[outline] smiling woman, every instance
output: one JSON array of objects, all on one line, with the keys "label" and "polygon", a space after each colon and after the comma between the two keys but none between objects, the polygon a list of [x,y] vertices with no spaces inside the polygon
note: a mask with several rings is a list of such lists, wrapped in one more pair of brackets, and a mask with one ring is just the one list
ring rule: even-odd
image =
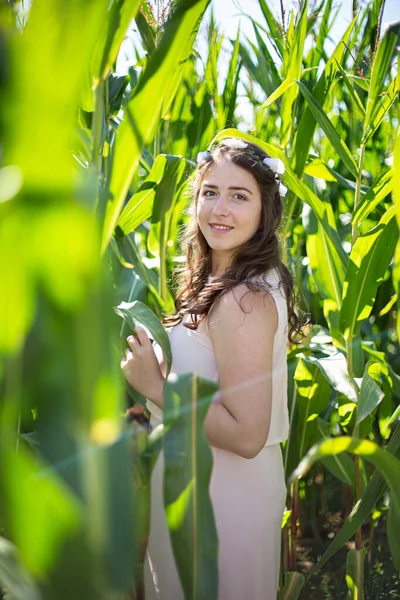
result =
[{"label": "smiling woman", "polygon": [[[176,312],[164,318],[170,340],[173,359],[171,373],[196,372],[202,377],[219,382],[220,391],[214,396],[203,426],[213,454],[213,467],[209,491],[212,503],[219,543],[218,566],[218,600],[275,600],[279,577],[281,520],[285,505],[286,493],[280,443],[288,438],[286,345],[288,336],[292,339],[300,330],[299,321],[293,309],[294,298],[292,277],[281,260],[277,233],[283,213],[280,178],[282,169],[257,146],[238,140],[226,139],[210,151],[199,153],[198,167],[193,178],[191,216],[181,240],[188,262],[178,274],[180,284],[175,301]],[[164,458],[161,452],[152,474],[151,523],[146,566],[146,599],[183,600],[183,593],[176,568],[163,505]],[[134,360],[137,354],[136,377],[144,380],[143,389],[151,389],[150,381],[155,378],[159,382],[147,396],[153,428],[163,420],[163,384],[153,356],[144,357],[147,341],[143,336],[142,347],[131,346]],[[163,358],[158,354],[162,376],[167,375]]]},{"label": "smiling woman", "polygon": [[256,180],[249,172],[228,160],[222,160],[210,166],[201,184],[197,208],[197,216],[200,230],[212,250],[212,261],[211,276],[217,276],[222,275],[228,266],[232,254],[256,233],[260,222],[261,212],[261,195]]}]

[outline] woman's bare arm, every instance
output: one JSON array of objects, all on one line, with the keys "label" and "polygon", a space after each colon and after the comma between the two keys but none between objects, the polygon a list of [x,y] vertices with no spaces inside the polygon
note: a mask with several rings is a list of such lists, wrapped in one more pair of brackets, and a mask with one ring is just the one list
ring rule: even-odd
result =
[{"label": "woman's bare arm", "polygon": [[[274,300],[264,291],[258,292],[248,291],[246,284],[241,284],[234,289],[228,292],[214,305],[209,317],[209,328],[214,348],[219,374],[221,401],[212,403],[209,408],[204,425],[206,435],[211,445],[228,450],[246,458],[251,458],[257,455],[267,440],[270,425],[272,396],[272,363],[274,336],[278,325],[278,316]],[[163,393],[161,387],[159,397],[152,400],[162,409]],[[241,303],[245,312],[240,308],[239,302],[243,296]]]},{"label": "woman's bare arm", "polygon": [[[249,291],[245,284],[241,284],[233,290],[223,295],[209,315],[209,327],[218,367],[221,396],[221,403],[212,403],[205,419],[205,431],[210,444],[236,453],[247,458],[255,457],[264,445],[268,436],[270,425],[272,398],[272,364],[274,337],[278,324],[278,316],[274,300],[265,291],[257,292]],[[239,306],[240,300],[245,312]]]}]

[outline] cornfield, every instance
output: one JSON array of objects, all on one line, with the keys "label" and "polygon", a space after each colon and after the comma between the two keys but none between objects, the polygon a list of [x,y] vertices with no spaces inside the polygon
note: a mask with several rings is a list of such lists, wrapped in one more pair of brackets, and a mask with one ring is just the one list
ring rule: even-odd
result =
[{"label": "cornfield", "polygon": [[[212,460],[201,426],[217,384],[192,373],[169,377],[165,389],[165,425],[151,432],[142,424],[126,418],[127,409],[146,400],[123,382],[119,365],[125,338],[136,324],[144,325],[165,354],[169,374],[172,356],[161,315],[174,311],[173,269],[183,260],[177,237],[187,218],[187,182],[198,152],[226,136],[257,142],[271,156],[284,161],[287,191],[282,237],[284,260],[296,280],[302,309],[311,315],[304,341],[288,349],[290,434],[283,448],[288,497],[282,525],[283,546],[279,600],[322,598],[374,599],[400,596],[400,312],[400,252],[398,244],[400,209],[399,77],[398,72],[400,22],[381,28],[385,0],[353,1],[353,20],[333,49],[326,49],[337,14],[334,0],[303,1],[282,20],[265,0],[258,0],[264,21],[252,22],[255,38],[225,39],[208,9],[211,0],[175,0],[171,2],[140,0],[34,0],[30,3],[8,0],[0,7],[0,281],[0,587],[6,600],[143,600],[143,565],[149,529],[150,473],[162,446],[165,453],[165,503],[178,571],[187,600],[217,600],[217,570],[209,571],[206,548],[217,549],[218,539],[203,525],[212,513],[205,470],[192,467]],[[135,58],[126,75],[116,74],[116,59],[132,23],[136,32]],[[238,114],[241,85],[250,103],[254,120],[245,132]],[[200,25],[207,33],[206,55],[195,50]],[[175,501],[197,479],[184,512]],[[167,477],[178,453],[183,456],[179,478]],[[223,45],[231,47],[228,69],[222,69]],[[183,440],[178,434],[183,424],[188,433]],[[201,535],[192,536],[193,522]]]}]

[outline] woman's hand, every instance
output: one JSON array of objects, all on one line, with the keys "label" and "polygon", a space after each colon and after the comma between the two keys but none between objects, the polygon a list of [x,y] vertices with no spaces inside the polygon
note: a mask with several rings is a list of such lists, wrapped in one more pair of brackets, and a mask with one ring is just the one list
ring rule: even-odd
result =
[{"label": "woman's hand", "polygon": [[158,397],[165,381],[161,371],[159,363],[150,340],[145,330],[141,326],[136,326],[134,330],[137,336],[136,339],[133,335],[126,338],[130,348],[125,351],[125,358],[121,361],[120,365],[127,380],[135,390],[146,397],[150,400],[155,397]]}]

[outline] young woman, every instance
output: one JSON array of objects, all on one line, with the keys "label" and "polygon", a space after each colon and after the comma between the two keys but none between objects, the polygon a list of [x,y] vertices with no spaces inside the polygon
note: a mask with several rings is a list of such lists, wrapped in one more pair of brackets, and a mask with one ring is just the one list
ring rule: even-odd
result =
[{"label": "young woman", "polygon": [[[225,139],[210,151],[199,153],[197,170],[192,183],[192,200],[189,208],[190,220],[180,240],[188,262],[179,274],[174,314],[165,318],[173,355],[172,372],[197,372],[200,376],[220,382],[220,392],[215,396],[205,419],[204,430],[214,455],[210,491],[219,542],[218,567],[218,600],[276,600],[280,560],[281,521],[287,497],[280,444],[288,435],[286,342],[300,332],[300,322],[294,311],[293,279],[281,260],[278,233],[283,211],[282,198],[286,190],[280,182],[282,163],[267,156],[258,146],[235,139]],[[151,527],[146,568],[146,600],[184,600],[172,552],[163,506],[163,456],[160,455],[152,475]],[[137,338],[128,337],[130,348],[120,366],[132,386],[147,397],[153,427],[162,422],[163,392],[166,371],[161,352],[156,354],[145,331],[137,327]]]}]

